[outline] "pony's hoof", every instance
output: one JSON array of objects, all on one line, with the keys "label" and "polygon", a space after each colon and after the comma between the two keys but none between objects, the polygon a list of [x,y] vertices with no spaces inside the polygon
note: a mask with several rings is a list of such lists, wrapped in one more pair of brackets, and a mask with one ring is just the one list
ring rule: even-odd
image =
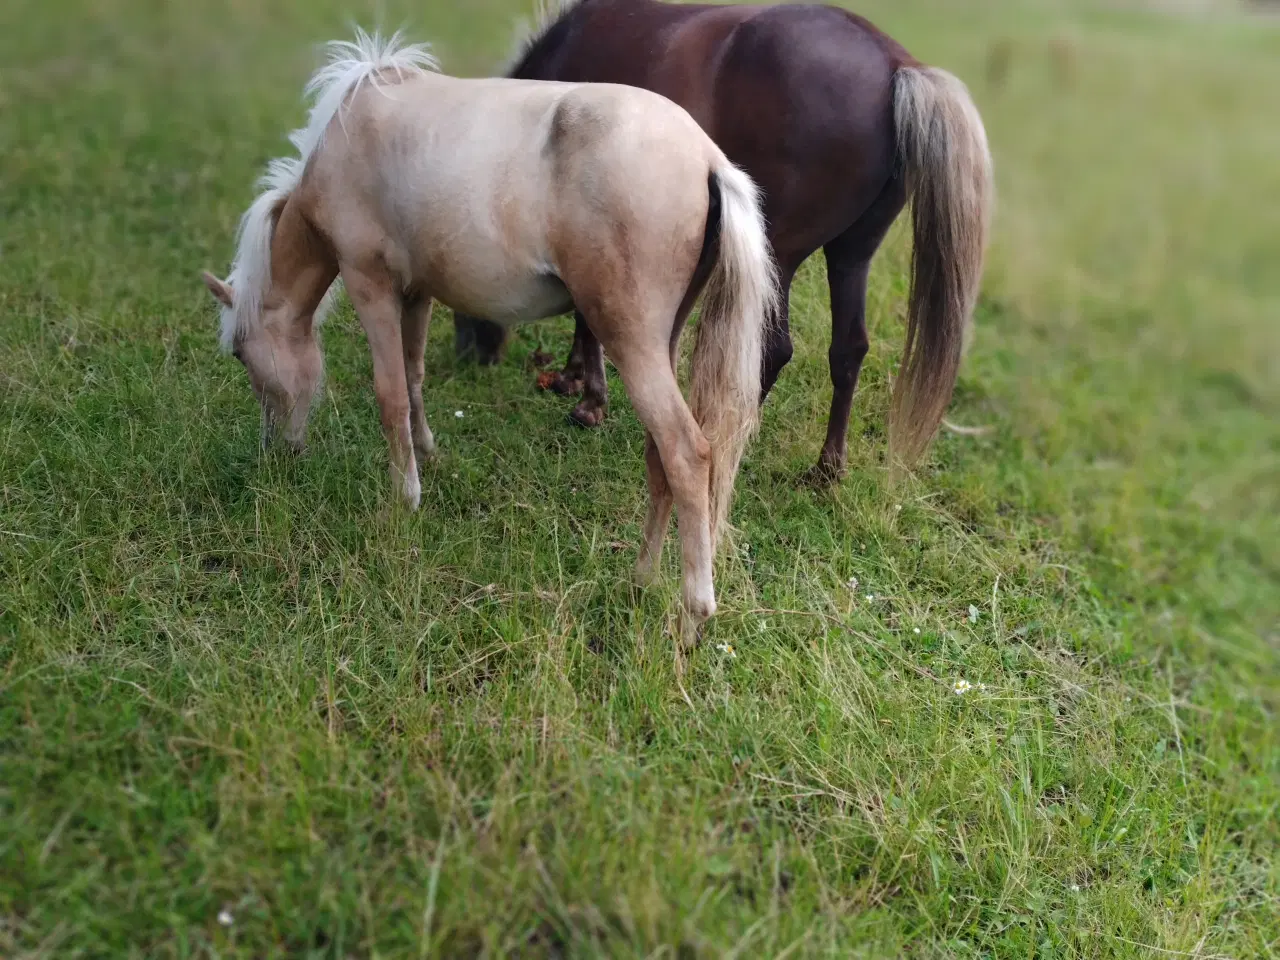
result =
[{"label": "pony's hoof", "polygon": [[569,419],[578,425],[587,428],[599,427],[605,419],[605,408],[587,401],[581,401],[569,415]]},{"label": "pony's hoof", "polygon": [[633,585],[640,590],[645,590],[649,588],[656,582],[658,573],[658,566],[647,558],[641,558],[637,562],[633,572]]},{"label": "pony's hoof", "polygon": [[403,477],[397,476],[393,468],[393,483],[396,493],[396,500],[401,508],[409,512],[416,512],[420,504],[421,498],[421,485],[416,468],[408,475]]},{"label": "pony's hoof", "polygon": [[682,652],[688,653],[694,651],[701,645],[705,630],[705,623],[696,623],[686,622],[682,627],[680,644]]}]

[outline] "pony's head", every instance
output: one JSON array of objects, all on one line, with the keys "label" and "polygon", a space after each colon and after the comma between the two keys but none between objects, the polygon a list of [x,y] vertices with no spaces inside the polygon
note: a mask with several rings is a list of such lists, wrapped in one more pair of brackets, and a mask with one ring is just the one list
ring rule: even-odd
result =
[{"label": "pony's head", "polygon": [[379,77],[434,70],[437,64],[425,45],[406,45],[397,33],[387,39],[357,29],[354,41],[330,43],[328,62],[313,75],[306,92],[314,99],[307,125],[289,136],[298,156],[273,159],[260,183],[261,191],[241,220],[232,270],[226,281],[204,272],[203,281],[222,308],[221,345],[243,363],[262,408],[264,444],[280,429],[289,445],[299,448],[304,444],[308,412],[321,383],[324,362],[314,331],[332,303],[332,285],[338,270],[334,256],[294,201],[309,159],[319,149],[326,129],[348,97],[364,83],[378,84]]},{"label": "pony's head", "polygon": [[318,393],[323,379],[323,357],[315,333],[316,303],[299,303],[287,293],[271,289],[259,304],[253,305],[257,315],[246,315],[247,304],[237,303],[240,295],[230,283],[205,272],[202,276],[205,284],[222,308],[224,316],[224,345],[244,367],[262,409],[262,442],[265,447],[279,431],[290,448],[299,451],[305,446],[307,423],[312,402]]}]

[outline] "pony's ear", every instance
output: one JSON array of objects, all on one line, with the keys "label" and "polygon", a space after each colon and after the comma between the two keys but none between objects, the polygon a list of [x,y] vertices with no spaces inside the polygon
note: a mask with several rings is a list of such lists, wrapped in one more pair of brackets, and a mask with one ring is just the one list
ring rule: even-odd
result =
[{"label": "pony's ear", "polygon": [[231,286],[213,275],[207,271],[202,271],[202,279],[212,295],[225,307],[231,308],[233,304],[233,292]]}]

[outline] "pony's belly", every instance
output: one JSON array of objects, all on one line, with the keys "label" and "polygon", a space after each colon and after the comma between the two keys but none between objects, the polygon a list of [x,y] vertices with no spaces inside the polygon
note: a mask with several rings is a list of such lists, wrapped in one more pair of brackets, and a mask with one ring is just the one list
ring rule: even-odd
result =
[{"label": "pony's belly", "polygon": [[558,277],[548,274],[478,278],[459,283],[460,278],[440,278],[432,286],[432,295],[456,311],[509,327],[566,313],[573,309],[572,296]]}]

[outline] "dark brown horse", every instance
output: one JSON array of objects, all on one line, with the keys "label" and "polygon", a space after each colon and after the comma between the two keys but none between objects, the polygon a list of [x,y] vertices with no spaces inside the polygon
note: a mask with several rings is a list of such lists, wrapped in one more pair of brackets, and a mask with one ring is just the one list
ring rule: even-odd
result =
[{"label": "dark brown horse", "polygon": [[[764,191],[769,237],[786,291],[803,260],[822,247],[827,261],[833,329],[829,357],[833,395],[826,439],[812,479],[832,480],[844,472],[849,411],[868,343],[864,296],[871,258],[908,199],[912,200],[914,245],[904,354],[888,416],[891,460],[910,466],[922,455],[939,426],[954,387],[965,331],[979,288],[992,193],[991,164],[982,121],[962,82],[944,71],[919,64],[902,46],[862,18],[835,7],[816,5],[742,6],[672,5],[652,0],[577,0],[529,40],[509,76],[543,80],[612,82],[649,88],[684,106],[732,160],[748,172]],[[565,368],[550,384],[564,394],[584,393],[572,417],[587,427],[602,422],[608,394],[601,347],[578,314],[573,349]],[[458,315],[455,341],[460,354],[474,348],[483,362],[495,362],[503,347],[501,328]],[[762,375],[764,397],[793,353],[785,301],[766,345]]]}]

